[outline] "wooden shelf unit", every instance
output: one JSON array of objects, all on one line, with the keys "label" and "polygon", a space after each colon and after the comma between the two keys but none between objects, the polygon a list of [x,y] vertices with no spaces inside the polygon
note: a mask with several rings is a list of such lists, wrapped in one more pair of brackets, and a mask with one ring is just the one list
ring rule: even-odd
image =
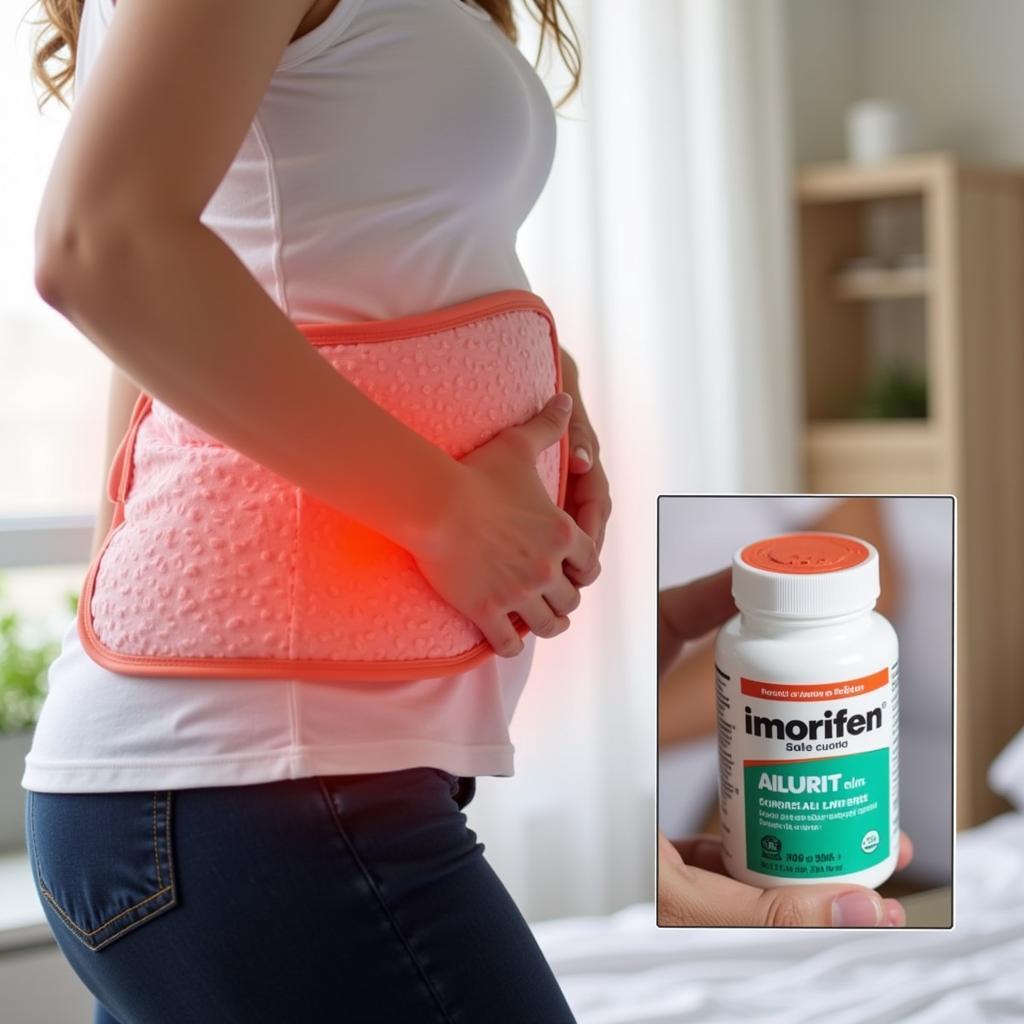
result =
[{"label": "wooden shelf unit", "polygon": [[[985,768],[1024,722],[1024,434],[1024,170],[967,165],[947,153],[927,153],[872,167],[831,164],[803,168],[796,181],[805,402],[804,460],[806,490],[821,493],[954,493],[957,497],[958,828],[976,824],[1007,806],[986,787]],[[923,336],[919,341],[927,392],[927,418],[898,420],[841,418],[842,389],[867,381],[871,308],[891,300],[922,303]],[[865,252],[865,219],[878,202],[903,204],[920,219],[919,252],[924,252],[925,266],[908,276],[906,268],[880,274],[870,287],[841,276],[845,262],[876,253]]]},{"label": "wooden shelf unit", "polygon": [[887,269],[874,271],[869,275],[862,273],[856,275],[841,272],[835,276],[835,296],[840,299],[856,301],[863,300],[868,301],[895,298],[920,297],[926,295],[929,289],[930,278],[926,269]]}]

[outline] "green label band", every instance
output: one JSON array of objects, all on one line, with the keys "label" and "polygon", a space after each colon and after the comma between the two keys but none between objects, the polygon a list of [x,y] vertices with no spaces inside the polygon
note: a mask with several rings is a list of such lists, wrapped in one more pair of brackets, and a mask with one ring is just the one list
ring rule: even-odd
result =
[{"label": "green label band", "polygon": [[890,836],[889,810],[891,778],[888,747],[861,753],[793,762],[743,762],[747,868],[763,874],[812,880],[861,871],[880,863],[889,856]]}]

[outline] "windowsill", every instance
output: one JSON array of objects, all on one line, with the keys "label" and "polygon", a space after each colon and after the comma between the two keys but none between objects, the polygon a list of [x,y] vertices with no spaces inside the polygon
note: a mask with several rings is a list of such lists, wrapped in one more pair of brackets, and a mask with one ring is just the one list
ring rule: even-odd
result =
[{"label": "windowsill", "polygon": [[32,877],[27,852],[23,849],[0,853],[0,955],[53,943],[53,937],[38,897]]}]

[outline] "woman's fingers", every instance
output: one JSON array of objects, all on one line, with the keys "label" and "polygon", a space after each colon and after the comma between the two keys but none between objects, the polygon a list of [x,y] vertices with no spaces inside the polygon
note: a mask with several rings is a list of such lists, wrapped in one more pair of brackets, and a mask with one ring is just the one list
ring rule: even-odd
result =
[{"label": "woman's fingers", "polygon": [[568,469],[570,473],[581,474],[588,472],[594,464],[596,441],[592,430],[587,424],[577,417],[578,413],[574,410],[573,417],[570,421],[569,428],[569,442],[570,460]]},{"label": "woman's fingers", "polygon": [[659,833],[658,923],[664,925],[698,926],[703,925],[846,927],[900,927],[906,924],[906,914],[898,900],[882,898],[878,893],[860,886],[819,883],[763,889],[741,883],[727,875],[722,864],[720,837],[702,835],[671,841]]},{"label": "woman's fingers", "polygon": [[885,900],[872,890],[857,886],[819,883],[764,889],[746,885],[726,875],[685,862],[680,854],[679,846],[701,857],[713,855],[713,843],[701,854],[706,837],[697,837],[691,847],[686,839],[675,845],[659,834],[658,921],[659,925],[702,926],[728,925],[752,927],[802,926],[807,927],[882,927],[897,926],[905,922],[901,908],[894,900]]},{"label": "woman's fingers", "polygon": [[568,516],[568,522],[572,524],[572,534],[569,548],[563,559],[572,569],[572,579],[579,586],[588,586],[596,580],[600,572],[600,565],[595,542]]},{"label": "woman's fingers", "polygon": [[549,638],[564,632],[569,626],[568,616],[556,614],[542,596],[538,594],[521,604],[515,610],[530,629],[534,633],[541,637]]},{"label": "woman's fingers", "polygon": [[502,657],[512,657],[520,653],[524,646],[523,641],[507,614],[501,613],[496,613],[476,619],[476,623],[483,633],[485,638],[494,650],[496,654]]},{"label": "woman's fingers", "polygon": [[542,593],[534,594],[517,605],[514,611],[530,631],[541,637],[548,638],[557,636],[569,628],[570,622],[568,616],[580,603],[579,591],[564,575],[560,574],[555,581],[547,585]]},{"label": "woman's fingers", "polygon": [[576,515],[576,521],[580,528],[594,541],[595,549],[599,552],[602,545],[605,529],[606,517],[598,501],[592,501],[579,506]]},{"label": "woman's fingers", "polygon": [[572,612],[579,606],[581,598],[578,588],[564,575],[560,575],[557,580],[546,588],[543,593],[543,598],[556,615],[566,616]]},{"label": "woman's fingers", "polygon": [[890,927],[901,927],[905,926],[907,922],[906,913],[903,907],[898,900],[888,898],[883,900],[883,905],[885,916],[885,926]]},{"label": "woman's fingers", "polygon": [[[541,637],[550,638],[563,632],[571,625],[567,614],[576,608],[580,601],[579,591],[563,575],[559,580],[548,586],[543,594],[537,594],[524,601],[513,612],[530,631]],[[485,617],[476,623],[498,655],[507,657],[516,656],[523,648],[523,641],[508,613]]]},{"label": "woman's fingers", "polygon": [[913,845],[910,839],[905,833],[901,832],[899,838],[899,850],[896,870],[901,870],[909,864],[913,856]]},{"label": "woman's fingers", "polygon": [[524,423],[507,429],[517,434],[528,443],[531,454],[536,457],[549,446],[558,442],[567,429],[573,404],[571,396],[565,392],[560,392],[547,401],[540,411]]}]

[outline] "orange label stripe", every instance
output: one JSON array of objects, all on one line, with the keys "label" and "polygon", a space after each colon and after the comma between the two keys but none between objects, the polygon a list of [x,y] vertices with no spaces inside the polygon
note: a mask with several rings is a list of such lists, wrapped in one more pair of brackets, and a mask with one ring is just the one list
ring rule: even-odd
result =
[{"label": "orange label stripe", "polygon": [[889,681],[888,669],[882,669],[877,672],[863,677],[839,682],[829,683],[793,684],[764,682],[743,677],[740,681],[741,691],[744,695],[760,699],[793,702],[822,701],[843,699],[862,695],[887,685]]}]

